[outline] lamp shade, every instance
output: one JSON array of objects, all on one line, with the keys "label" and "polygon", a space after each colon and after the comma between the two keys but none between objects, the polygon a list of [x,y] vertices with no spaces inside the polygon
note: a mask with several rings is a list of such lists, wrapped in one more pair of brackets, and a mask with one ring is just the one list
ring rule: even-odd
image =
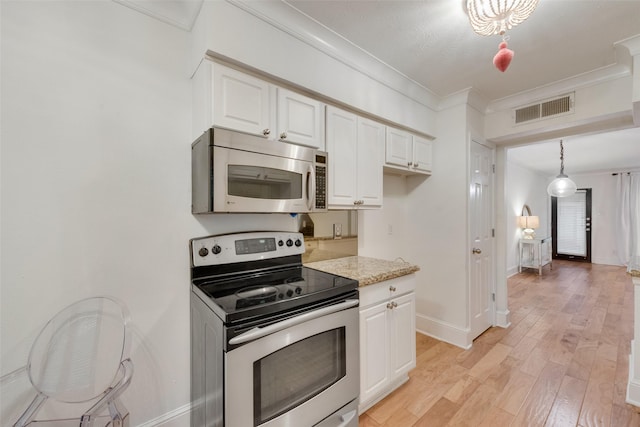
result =
[{"label": "lamp shade", "polygon": [[565,175],[561,174],[556,177],[549,185],[547,189],[547,193],[551,196],[558,197],[565,197],[573,195],[576,191],[577,187],[575,183]]},{"label": "lamp shade", "polygon": [[521,216],[519,217],[518,218],[518,225],[520,228],[527,229],[537,229],[539,226],[539,217],[537,216]]}]

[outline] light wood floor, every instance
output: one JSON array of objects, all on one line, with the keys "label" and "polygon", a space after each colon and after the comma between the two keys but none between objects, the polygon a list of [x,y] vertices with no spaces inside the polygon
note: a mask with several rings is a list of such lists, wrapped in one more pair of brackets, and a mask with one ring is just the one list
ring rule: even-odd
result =
[{"label": "light wood floor", "polygon": [[631,279],[622,267],[555,261],[552,270],[546,266],[541,277],[533,270],[512,276],[508,281],[511,326],[506,329],[493,327],[475,340],[472,348],[467,351],[423,335],[417,334],[417,366],[410,374],[410,380],[389,396],[360,416],[360,427],[463,426],[499,427],[506,426],[612,426],[640,426],[640,409],[625,403],[630,344],[633,334],[633,287]]}]

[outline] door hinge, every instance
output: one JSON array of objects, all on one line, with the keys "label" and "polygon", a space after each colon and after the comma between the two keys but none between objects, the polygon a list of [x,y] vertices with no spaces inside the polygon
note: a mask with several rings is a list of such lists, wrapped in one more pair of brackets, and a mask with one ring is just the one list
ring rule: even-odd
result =
[{"label": "door hinge", "polygon": [[495,165],[495,164],[492,164],[492,172],[495,173],[495,168],[496,170]]},{"label": "door hinge", "polygon": [[492,301],[495,302],[496,298],[495,297],[495,293],[492,293]]},{"label": "door hinge", "polygon": [[494,237],[495,237],[495,230],[493,227],[491,231],[491,236]]}]

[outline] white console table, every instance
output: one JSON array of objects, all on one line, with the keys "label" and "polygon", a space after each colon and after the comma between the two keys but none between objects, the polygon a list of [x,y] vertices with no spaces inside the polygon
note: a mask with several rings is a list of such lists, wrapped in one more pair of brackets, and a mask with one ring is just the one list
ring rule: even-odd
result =
[{"label": "white console table", "polygon": [[522,272],[522,268],[534,268],[538,269],[538,274],[542,275],[542,267],[548,264],[552,267],[552,237],[546,237],[544,238],[539,238],[527,239],[521,238],[519,241],[519,272]]}]

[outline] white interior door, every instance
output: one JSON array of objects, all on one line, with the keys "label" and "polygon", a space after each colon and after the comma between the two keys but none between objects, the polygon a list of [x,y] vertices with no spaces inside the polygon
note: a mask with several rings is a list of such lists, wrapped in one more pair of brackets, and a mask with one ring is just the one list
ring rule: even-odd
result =
[{"label": "white interior door", "polygon": [[472,338],[475,338],[494,324],[495,314],[495,304],[493,300],[494,285],[493,228],[493,150],[472,140],[470,150],[470,209],[469,214],[470,244],[469,252],[470,260],[470,287],[469,296],[470,318],[470,327]]}]

